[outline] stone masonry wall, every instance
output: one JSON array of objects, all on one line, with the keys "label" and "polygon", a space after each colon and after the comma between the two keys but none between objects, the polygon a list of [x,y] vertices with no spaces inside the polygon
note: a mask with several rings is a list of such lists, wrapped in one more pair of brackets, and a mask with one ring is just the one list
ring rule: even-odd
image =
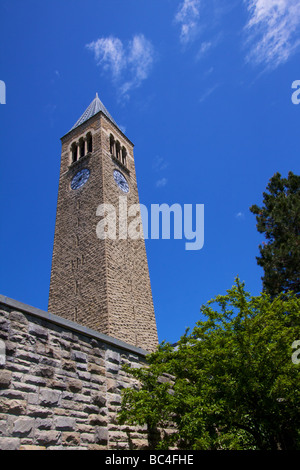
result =
[{"label": "stone masonry wall", "polygon": [[50,450],[67,449],[97,450],[116,449],[122,450],[147,448],[148,442],[147,429],[117,424],[116,415],[120,405],[122,388],[135,385],[133,380],[122,371],[122,364],[129,363],[137,367],[145,361],[146,351],[142,350],[89,329],[82,327],[77,324],[10,299],[0,296],[0,342],[6,351],[0,350],[0,450],[46,449]]}]

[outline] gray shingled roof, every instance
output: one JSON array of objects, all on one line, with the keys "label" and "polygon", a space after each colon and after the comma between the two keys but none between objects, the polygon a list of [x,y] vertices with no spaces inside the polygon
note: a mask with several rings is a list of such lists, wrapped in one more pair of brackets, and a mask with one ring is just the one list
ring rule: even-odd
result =
[{"label": "gray shingled roof", "polygon": [[101,111],[102,112],[118,127],[118,126],[99,98],[97,92],[95,98],[84,112],[82,115],[75,124],[70,130],[69,132],[77,127],[89,119],[96,114]]}]

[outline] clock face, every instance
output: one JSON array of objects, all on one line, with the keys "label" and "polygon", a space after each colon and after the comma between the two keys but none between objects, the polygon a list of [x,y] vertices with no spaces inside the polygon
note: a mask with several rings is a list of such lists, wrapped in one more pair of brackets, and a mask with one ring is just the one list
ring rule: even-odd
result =
[{"label": "clock face", "polygon": [[119,187],[123,192],[128,193],[129,191],[129,186],[127,181],[123,174],[117,170],[115,170],[114,173],[114,178],[116,182]]},{"label": "clock face", "polygon": [[71,189],[74,190],[75,190],[83,186],[87,181],[89,177],[90,173],[91,172],[87,169],[82,169],[74,176],[71,182]]}]

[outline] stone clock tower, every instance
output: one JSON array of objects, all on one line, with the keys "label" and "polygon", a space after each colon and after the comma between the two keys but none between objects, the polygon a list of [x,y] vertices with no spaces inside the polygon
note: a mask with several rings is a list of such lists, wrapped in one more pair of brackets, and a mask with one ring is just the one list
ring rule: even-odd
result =
[{"label": "stone clock tower", "polygon": [[153,350],[158,343],[156,326],[145,246],[143,238],[119,236],[118,224],[115,238],[97,236],[97,226],[100,220],[98,206],[108,204],[116,210],[116,221],[119,220],[120,199],[127,208],[139,202],[132,143],[119,128],[96,94],[96,97],[73,127],[62,139],[62,149],[54,242],[49,299],[49,312],[76,322],[82,325],[149,351]]}]

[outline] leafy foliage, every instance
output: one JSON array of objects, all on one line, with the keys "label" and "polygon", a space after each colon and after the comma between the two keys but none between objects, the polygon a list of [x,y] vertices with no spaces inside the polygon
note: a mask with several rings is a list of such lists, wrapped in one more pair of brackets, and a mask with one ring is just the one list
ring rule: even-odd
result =
[{"label": "leafy foliage", "polygon": [[266,242],[259,246],[260,255],[257,259],[258,264],[264,269],[263,284],[263,289],[273,297],[282,292],[293,291],[300,297],[300,278],[299,274],[300,260],[300,177],[289,171],[288,178],[282,178],[278,172],[271,178],[267,187],[267,192],[263,192],[263,208],[256,205],[250,206],[250,211],[256,215],[257,227],[259,232],[265,234]]},{"label": "leafy foliage", "polygon": [[119,419],[121,423],[138,424],[167,429],[172,421],[175,425],[175,433],[166,433],[157,444],[157,448],[170,448],[173,444],[185,449],[223,449],[227,450],[258,449],[300,449],[300,366],[292,362],[292,343],[300,337],[300,300],[290,293],[272,300],[265,292],[255,298],[246,292],[243,284],[237,279],[233,287],[224,296],[220,295],[201,307],[202,320],[198,322],[192,332],[186,331],[175,348],[170,343],[162,343],[155,352],[148,356],[147,367],[134,368],[126,367],[127,371],[140,382],[139,389],[125,389]]}]

